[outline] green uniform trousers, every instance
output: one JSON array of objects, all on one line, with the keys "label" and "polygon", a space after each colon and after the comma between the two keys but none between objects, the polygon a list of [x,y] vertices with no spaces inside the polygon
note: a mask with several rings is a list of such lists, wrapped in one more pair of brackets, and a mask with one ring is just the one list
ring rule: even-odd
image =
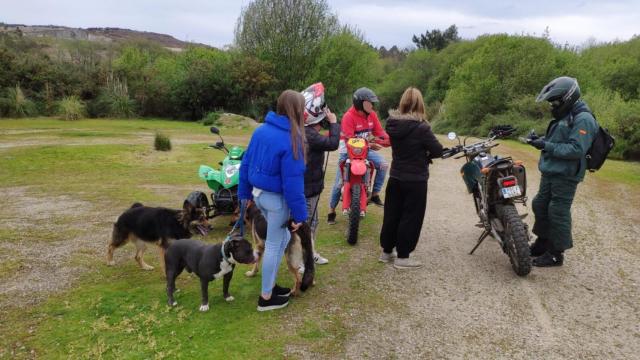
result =
[{"label": "green uniform trousers", "polygon": [[570,210],[575,194],[578,182],[559,177],[549,176],[542,175],[538,193],[534,198],[532,202],[532,208],[535,215],[535,220],[533,231],[539,238],[545,239],[550,246],[549,250],[562,251],[569,249],[573,246],[571,227],[571,214]]}]

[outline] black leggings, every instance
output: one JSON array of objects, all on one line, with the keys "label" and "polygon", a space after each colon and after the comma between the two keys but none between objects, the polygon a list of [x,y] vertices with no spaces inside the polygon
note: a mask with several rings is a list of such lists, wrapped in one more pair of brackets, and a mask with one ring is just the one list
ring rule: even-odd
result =
[{"label": "black leggings", "polygon": [[390,177],[387,185],[385,195],[384,218],[380,238],[380,243],[385,253],[391,253],[395,246],[399,258],[408,258],[410,253],[414,251],[420,235],[426,209],[427,197],[427,181],[413,182],[405,182]]}]

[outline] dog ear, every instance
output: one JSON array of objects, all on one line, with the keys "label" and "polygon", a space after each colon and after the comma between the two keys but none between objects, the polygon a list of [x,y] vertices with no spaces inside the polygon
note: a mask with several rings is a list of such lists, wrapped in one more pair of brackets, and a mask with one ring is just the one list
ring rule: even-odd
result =
[{"label": "dog ear", "polygon": [[195,207],[187,200],[185,200],[183,204],[183,210],[187,213],[191,214],[195,209]]}]

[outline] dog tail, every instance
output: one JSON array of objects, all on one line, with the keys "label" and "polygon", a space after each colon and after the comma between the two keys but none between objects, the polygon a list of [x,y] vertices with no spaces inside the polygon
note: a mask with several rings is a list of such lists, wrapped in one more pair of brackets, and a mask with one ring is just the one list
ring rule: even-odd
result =
[{"label": "dog tail", "polygon": [[143,204],[139,202],[136,202],[132,204],[130,208],[144,207],[143,206]]},{"label": "dog tail", "polygon": [[307,223],[303,223],[301,227],[297,231],[297,233],[300,238],[303,251],[303,254],[305,270],[302,278],[302,282],[300,288],[302,291],[306,291],[309,287],[313,285],[315,273],[315,263],[314,258],[312,241],[311,234],[311,228]]}]

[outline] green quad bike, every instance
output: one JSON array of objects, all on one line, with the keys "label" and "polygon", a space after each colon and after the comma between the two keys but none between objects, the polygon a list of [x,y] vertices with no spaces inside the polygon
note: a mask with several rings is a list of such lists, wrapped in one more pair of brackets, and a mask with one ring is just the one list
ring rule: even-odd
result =
[{"label": "green quad bike", "polygon": [[236,213],[239,204],[237,190],[238,192],[239,177],[241,161],[245,151],[241,146],[232,146],[230,149],[226,146],[218,128],[212,126],[210,129],[211,133],[219,135],[221,141],[216,142],[208,147],[224,152],[227,156],[218,164],[222,167],[218,170],[205,165],[201,165],[198,171],[199,177],[207,183],[208,187],[212,190],[211,197],[211,203],[209,203],[207,196],[202,191],[195,191],[189,194],[186,200],[196,207],[205,209],[206,214],[209,219],[222,215],[231,215]]}]

